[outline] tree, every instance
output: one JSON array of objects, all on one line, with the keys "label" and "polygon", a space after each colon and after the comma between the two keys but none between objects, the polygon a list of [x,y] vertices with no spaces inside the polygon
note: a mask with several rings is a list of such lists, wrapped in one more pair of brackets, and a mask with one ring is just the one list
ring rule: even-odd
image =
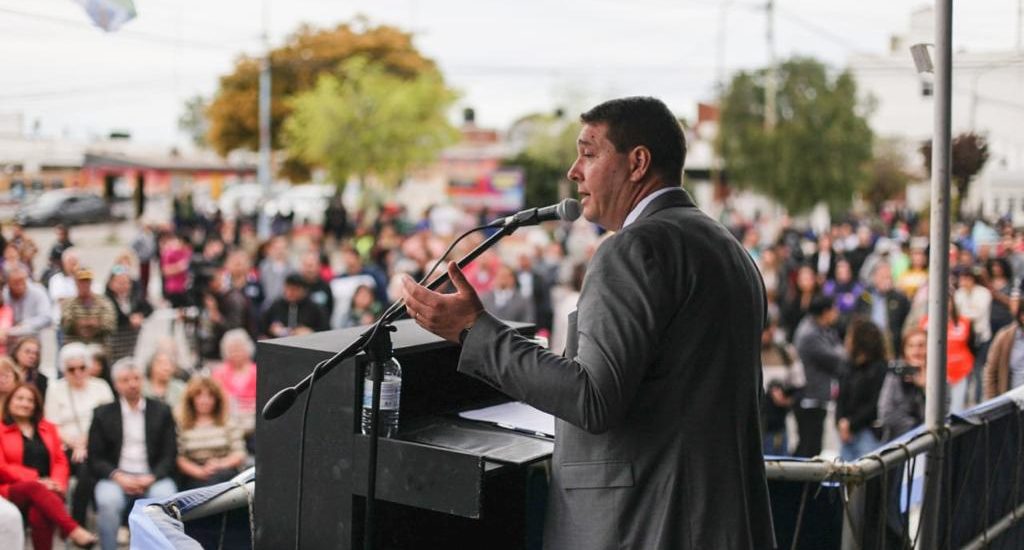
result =
[{"label": "tree", "polygon": [[[282,124],[291,112],[290,98],[315,86],[321,74],[335,74],[341,62],[356,56],[364,56],[385,67],[388,72],[400,77],[411,77],[424,72],[437,72],[434,62],[422,56],[413,46],[411,35],[389,26],[370,27],[363,21],[356,21],[358,29],[346,23],[331,29],[319,29],[303,26],[280,47],[271,51],[271,114],[272,148],[279,149],[282,144]],[[256,57],[243,56],[238,59],[232,72],[222,77],[217,91],[205,112],[210,125],[206,136],[210,145],[222,156],[240,147],[256,151],[259,145],[258,105],[260,60]],[[308,177],[304,164],[296,159],[286,158],[281,164],[287,175],[296,178]]]},{"label": "tree", "polygon": [[896,198],[903,193],[911,179],[911,175],[906,169],[906,158],[896,142],[884,139],[877,144],[874,156],[869,167],[869,175],[861,190],[863,199],[871,205],[875,212],[879,212],[886,201]]},{"label": "tree", "polygon": [[206,134],[209,128],[208,122],[204,113],[208,107],[206,100],[200,95],[196,95],[186,100],[184,107],[184,111],[180,116],[178,120],[178,125],[179,129],[188,134],[195,145],[201,147],[206,146]]},{"label": "tree", "polygon": [[871,156],[873,135],[863,115],[858,112],[863,106],[858,103],[856,84],[848,71],[831,77],[823,63],[807,58],[793,58],[777,67],[778,94],[776,99],[777,123],[773,129],[765,129],[764,82],[768,75],[767,70],[737,73],[723,95],[719,136],[716,145],[731,181],[757,190],[773,198],[794,214],[807,211],[820,201],[825,201],[833,212],[842,212],[848,207],[856,189],[860,188],[867,177],[866,165]]},{"label": "tree", "polygon": [[[983,168],[989,157],[987,138],[973,132],[958,134],[952,141],[951,148],[951,179],[956,192],[952,199],[951,210],[958,221],[963,219],[962,205],[968,194],[971,181]],[[931,177],[932,153],[932,143],[930,139],[922,145],[920,150],[924,158],[925,168]]]},{"label": "tree", "polygon": [[283,141],[291,157],[311,164],[325,167],[335,182],[343,184],[351,174],[363,181],[371,174],[386,184],[395,184],[408,168],[433,162],[444,147],[458,139],[458,132],[446,119],[445,112],[457,96],[447,88],[436,71],[422,72],[409,77],[396,76],[383,64],[359,55],[343,63],[336,74],[322,74],[314,88],[293,98],[289,106],[294,110],[283,125]]},{"label": "tree", "polygon": [[576,141],[579,130],[579,125],[568,120],[559,114],[553,115],[534,114],[519,120],[515,126],[527,133],[526,144],[523,150],[505,161],[507,165],[519,166],[524,169],[525,183],[525,208],[538,207],[552,204],[560,199],[560,186],[567,183],[567,171],[576,157]]}]

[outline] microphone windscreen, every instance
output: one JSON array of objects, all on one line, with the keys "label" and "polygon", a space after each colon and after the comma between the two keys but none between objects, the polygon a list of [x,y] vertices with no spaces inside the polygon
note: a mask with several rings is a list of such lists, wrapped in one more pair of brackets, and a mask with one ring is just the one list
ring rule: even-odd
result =
[{"label": "microphone windscreen", "polygon": [[573,222],[581,216],[581,205],[578,200],[569,198],[564,200],[558,205],[557,212],[561,220]]}]

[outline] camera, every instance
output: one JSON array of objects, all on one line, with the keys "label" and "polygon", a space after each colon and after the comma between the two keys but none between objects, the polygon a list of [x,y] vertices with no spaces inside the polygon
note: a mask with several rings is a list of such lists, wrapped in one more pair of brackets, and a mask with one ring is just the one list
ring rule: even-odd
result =
[{"label": "camera", "polygon": [[921,367],[910,365],[902,361],[897,361],[889,366],[889,370],[896,376],[911,376],[919,372]]}]

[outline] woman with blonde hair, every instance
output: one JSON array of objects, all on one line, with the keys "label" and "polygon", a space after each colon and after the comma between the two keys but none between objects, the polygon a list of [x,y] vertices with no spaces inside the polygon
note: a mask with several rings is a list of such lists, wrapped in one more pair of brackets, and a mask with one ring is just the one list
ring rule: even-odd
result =
[{"label": "woman with blonde hair", "polygon": [[242,432],[229,416],[227,399],[218,382],[206,377],[196,377],[189,382],[177,411],[178,431],[178,452],[177,465],[182,475],[181,489],[190,489],[229,480],[236,475],[247,456]]},{"label": "woman with blonde hair", "polygon": [[0,407],[2,407],[6,399],[23,380],[13,361],[5,356],[0,356]]}]

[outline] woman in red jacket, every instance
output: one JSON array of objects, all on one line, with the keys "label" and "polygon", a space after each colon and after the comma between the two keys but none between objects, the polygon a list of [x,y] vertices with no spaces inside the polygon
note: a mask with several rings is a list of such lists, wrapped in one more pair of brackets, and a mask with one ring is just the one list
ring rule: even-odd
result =
[{"label": "woman in red jacket", "polygon": [[62,535],[78,546],[89,547],[97,542],[97,537],[82,527],[70,517],[64,506],[64,499],[69,477],[69,464],[62,449],[57,427],[42,419],[42,399],[37,389],[32,384],[20,384],[12,392],[3,407],[3,423],[0,427],[0,495],[17,505],[26,516],[32,529],[31,537],[34,549],[51,550],[54,527],[58,527]]}]

